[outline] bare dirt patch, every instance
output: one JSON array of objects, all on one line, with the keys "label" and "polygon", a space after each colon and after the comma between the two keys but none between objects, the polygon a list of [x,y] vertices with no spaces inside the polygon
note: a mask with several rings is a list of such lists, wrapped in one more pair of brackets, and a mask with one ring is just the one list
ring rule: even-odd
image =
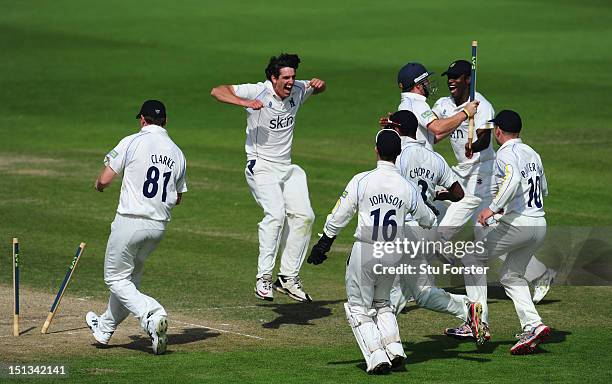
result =
[{"label": "bare dirt patch", "polygon": [[[0,285],[0,357],[0,361],[19,361],[38,360],[79,355],[108,354],[152,353],[150,339],[140,327],[136,319],[131,316],[120,326],[114,334],[109,345],[103,346],[96,344],[85,322],[85,314],[91,310],[101,313],[106,307],[105,302],[87,297],[80,297],[65,295],[47,334],[42,335],[40,331],[55,295],[24,288],[20,289],[20,336],[15,338],[12,334],[13,291],[11,286]],[[168,352],[201,350],[210,351],[221,351],[235,349],[236,345],[259,345],[266,342],[266,336],[261,334],[261,329],[246,327],[242,324],[224,322],[220,325],[212,319],[197,318],[175,313],[167,308],[169,313]]]}]

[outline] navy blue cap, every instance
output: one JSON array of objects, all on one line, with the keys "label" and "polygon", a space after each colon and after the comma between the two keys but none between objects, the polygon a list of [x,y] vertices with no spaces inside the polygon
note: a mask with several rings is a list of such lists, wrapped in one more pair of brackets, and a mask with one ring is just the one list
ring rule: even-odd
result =
[{"label": "navy blue cap", "polygon": [[395,130],[389,129],[382,129],[377,133],[376,140],[376,147],[380,156],[387,158],[394,158],[398,156],[401,152],[401,140],[399,134]]},{"label": "navy blue cap", "polygon": [[388,129],[398,128],[401,135],[407,136],[411,136],[415,135],[418,125],[418,121],[416,117],[413,112],[406,110],[401,110],[394,113],[387,118],[388,124],[384,127]]},{"label": "navy blue cap", "polygon": [[136,116],[137,119],[139,119],[141,115],[153,118],[166,118],[166,110],[164,105],[161,101],[155,100],[147,100],[142,105],[139,112]]},{"label": "navy blue cap", "polygon": [[451,63],[446,71],[441,74],[441,76],[449,75],[452,76],[458,76],[462,75],[471,76],[471,70],[472,66],[469,61],[463,60],[456,60]]},{"label": "navy blue cap", "polygon": [[413,62],[407,64],[401,68],[398,74],[397,79],[399,85],[403,92],[407,91],[430,76],[434,74],[433,72],[428,72],[426,68],[420,63]]},{"label": "navy blue cap", "polygon": [[514,133],[519,133],[522,128],[522,122],[519,114],[511,110],[502,110],[496,115],[494,119],[489,121],[492,122],[505,132]]}]

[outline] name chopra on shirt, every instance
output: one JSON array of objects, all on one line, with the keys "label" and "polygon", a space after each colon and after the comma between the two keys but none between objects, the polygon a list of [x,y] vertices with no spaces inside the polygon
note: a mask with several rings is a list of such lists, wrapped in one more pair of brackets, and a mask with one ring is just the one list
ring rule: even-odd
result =
[{"label": "name chopra on shirt", "polygon": [[428,169],[421,167],[417,167],[415,168],[410,170],[410,177],[413,178],[422,178],[429,179],[433,181],[434,179],[435,173],[432,171]]},{"label": "name chopra on shirt", "polygon": [[165,165],[170,169],[172,169],[175,163],[175,161],[171,158],[165,155],[152,154],[151,157],[151,163],[154,164],[161,164]]}]

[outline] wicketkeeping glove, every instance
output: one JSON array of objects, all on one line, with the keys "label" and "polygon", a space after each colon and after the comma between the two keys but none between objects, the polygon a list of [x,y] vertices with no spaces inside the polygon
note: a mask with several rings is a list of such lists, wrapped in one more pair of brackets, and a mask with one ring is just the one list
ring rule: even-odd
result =
[{"label": "wicketkeeping glove", "polygon": [[307,260],[307,263],[317,265],[323,263],[327,258],[326,253],[330,250],[333,243],[336,237],[329,237],[326,235],[324,233],[317,243],[313,247],[311,251],[310,255]]}]

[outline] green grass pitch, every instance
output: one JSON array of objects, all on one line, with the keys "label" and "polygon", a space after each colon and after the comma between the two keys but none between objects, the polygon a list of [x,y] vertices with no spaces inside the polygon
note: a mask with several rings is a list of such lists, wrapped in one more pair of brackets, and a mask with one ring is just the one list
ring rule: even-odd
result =
[{"label": "green grass pitch", "polygon": [[[309,100],[300,111],[293,146],[293,161],[306,169],[316,221],[312,233],[318,232],[338,196],[354,173],[375,167],[373,140],[379,117],[397,108],[399,96],[395,78],[398,69],[408,61],[420,61],[439,75],[454,58],[469,58],[471,40],[479,41],[478,88],[497,109],[517,109],[524,119],[524,139],[542,155],[551,194],[545,201],[549,226],[610,226],[611,220],[612,165],[609,110],[612,91],[612,7],[605,0],[474,1],[357,1],[259,2],[235,1],[0,1],[0,23],[0,290],[6,296],[11,295],[10,238],[20,237],[23,286],[50,296],[56,291],[72,251],[81,240],[89,243],[67,294],[103,302],[107,294],[102,277],[104,250],[118,198],[119,182],[100,195],[92,187],[105,155],[121,138],[138,130],[134,115],[144,99],[159,98],[168,105],[168,131],[187,156],[189,191],[177,209],[161,246],[146,263],[142,289],[160,300],[171,316],[176,312],[239,333],[260,336],[261,340],[215,331],[180,345],[171,345],[167,356],[154,356],[138,349],[98,349],[81,338],[66,346],[84,353],[38,354],[34,346],[29,361],[17,361],[6,352],[14,339],[0,336],[0,363],[43,361],[67,364],[73,382],[290,382],[448,382],[610,382],[612,353],[610,287],[554,287],[539,311],[555,333],[541,354],[515,357],[507,352],[519,327],[511,302],[493,289],[491,309],[493,340],[483,350],[441,336],[442,328],[458,324],[452,318],[414,308],[398,318],[408,357],[405,371],[382,377],[368,377],[363,370],[361,355],[343,315],[345,257],[351,242],[352,226],[343,231],[329,260],[319,267],[304,264],[301,275],[316,303],[302,306],[282,296],[270,304],[257,301],[252,294],[257,256],[256,226],[262,214],[249,193],[244,177],[244,111],[215,101],[208,94],[214,85],[262,81],[268,58],[283,51],[299,53],[302,59],[297,78],[318,77],[327,81],[328,91]],[[447,140],[435,148],[453,164],[454,160]],[[0,323],[11,323],[11,307],[2,307]],[[444,78],[438,78],[439,96],[447,94]]]}]

